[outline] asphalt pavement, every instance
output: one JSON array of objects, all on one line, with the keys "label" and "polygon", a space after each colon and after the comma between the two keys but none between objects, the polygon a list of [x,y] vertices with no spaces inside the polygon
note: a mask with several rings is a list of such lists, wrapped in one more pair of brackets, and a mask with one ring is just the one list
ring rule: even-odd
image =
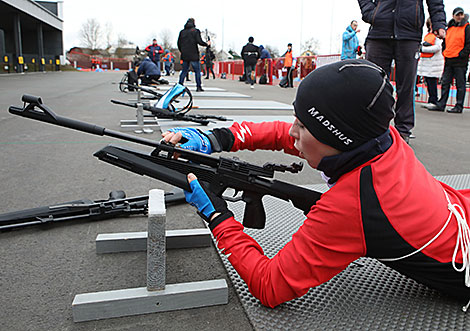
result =
[{"label": "asphalt pavement", "polygon": [[[146,256],[144,252],[96,255],[95,250],[95,238],[98,233],[147,231],[147,218],[139,216],[92,222],[77,221],[49,226],[38,226],[0,233],[1,266],[0,271],[0,314],[1,330],[252,330],[251,325],[214,247],[173,250],[167,252],[167,284],[224,278],[229,286],[229,303],[225,305],[78,323],[72,321],[72,302],[75,294],[146,286]],[[0,182],[1,188],[0,213],[82,199],[106,199],[111,190],[124,190],[128,196],[145,195],[152,188],[172,189],[169,185],[119,169],[96,159],[92,154],[109,143],[114,143],[144,150],[148,148],[106,137],[95,136],[11,115],[8,111],[10,105],[21,105],[21,95],[28,94],[41,96],[44,102],[58,114],[97,124],[118,131],[120,119],[134,119],[135,113],[133,109],[110,104],[109,99],[125,100],[136,95],[120,93],[117,85],[124,72],[53,72],[42,73],[0,75]],[[410,143],[419,159],[433,175],[470,174],[470,111],[459,114],[429,112],[417,104],[415,137]],[[252,90],[248,85],[230,80],[204,80],[205,85],[223,88],[228,91],[251,95],[254,100],[272,100],[290,104],[295,96],[296,89],[282,89],[277,86],[257,86]],[[167,208],[167,229],[203,228],[203,222],[189,205],[184,204]],[[268,161],[280,163],[290,163],[298,160],[281,152],[244,152],[235,153],[241,159],[261,165]],[[273,120],[280,116],[290,115],[292,111],[272,110],[221,110],[211,111],[193,110],[194,113],[216,114],[225,116],[264,115]],[[276,178],[298,184],[315,184],[323,182],[317,171],[305,168],[300,174],[279,174]],[[160,139],[159,131],[143,137],[153,139]]]}]

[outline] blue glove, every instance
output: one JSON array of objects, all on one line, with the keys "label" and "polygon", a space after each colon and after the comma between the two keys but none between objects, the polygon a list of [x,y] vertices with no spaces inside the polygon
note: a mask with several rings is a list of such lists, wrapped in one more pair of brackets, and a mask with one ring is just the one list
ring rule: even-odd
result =
[{"label": "blue glove", "polygon": [[[198,214],[208,223],[211,230],[228,218],[233,217],[233,213],[228,210],[225,200],[219,197],[207,188],[207,184],[203,182],[201,183],[196,179],[191,182],[190,185],[192,192],[184,191],[186,200],[190,204],[198,209]],[[221,214],[211,220],[211,217],[216,213],[220,213]]]},{"label": "blue glove", "polygon": [[200,130],[192,128],[187,128],[178,127],[167,130],[175,133],[177,132],[181,132],[183,137],[181,141],[183,144],[180,145],[180,147],[189,150],[201,152],[207,154],[211,154],[213,150],[208,136],[211,132],[205,132],[205,133]]}]

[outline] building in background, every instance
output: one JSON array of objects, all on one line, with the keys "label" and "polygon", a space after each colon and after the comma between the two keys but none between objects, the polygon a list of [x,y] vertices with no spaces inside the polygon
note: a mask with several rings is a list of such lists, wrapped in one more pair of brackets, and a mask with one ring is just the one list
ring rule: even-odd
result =
[{"label": "building in background", "polygon": [[60,65],[60,61],[63,54],[63,36],[62,1],[5,0],[0,0],[0,62],[2,65],[0,72],[13,72],[58,70]]}]

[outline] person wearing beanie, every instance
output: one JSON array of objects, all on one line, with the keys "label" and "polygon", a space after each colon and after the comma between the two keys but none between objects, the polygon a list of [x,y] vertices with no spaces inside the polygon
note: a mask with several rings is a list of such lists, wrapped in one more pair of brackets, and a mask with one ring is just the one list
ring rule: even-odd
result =
[{"label": "person wearing beanie", "polygon": [[184,128],[175,128],[163,133],[164,140],[170,143],[182,143],[181,147],[206,153],[246,150],[282,150],[286,153],[305,159],[310,166],[322,172],[330,188],[309,210],[305,210],[305,221],[292,238],[274,257],[268,258],[255,240],[244,232],[243,224],[235,220],[225,201],[212,192],[192,174],[187,175],[193,193],[186,193],[187,201],[198,208],[198,212],[207,222],[221,250],[248,286],[251,293],[264,305],[271,307],[304,295],[312,288],[326,282],[346,268],[352,262],[361,257],[375,258],[388,266],[413,279],[470,305],[470,241],[468,220],[464,218],[470,214],[470,190],[456,190],[435,179],[426,169],[390,122],[394,117],[394,104],[393,89],[384,70],[371,62],[357,59],[340,61],[320,67],[309,74],[300,84],[294,102],[294,122],[235,123],[229,128],[215,129],[205,132]]}]

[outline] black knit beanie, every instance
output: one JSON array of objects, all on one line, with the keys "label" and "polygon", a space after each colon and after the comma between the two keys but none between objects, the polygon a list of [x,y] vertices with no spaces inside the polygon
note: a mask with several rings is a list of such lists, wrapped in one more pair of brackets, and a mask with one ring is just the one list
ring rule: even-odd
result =
[{"label": "black knit beanie", "polygon": [[388,129],[391,120],[394,116],[394,104],[393,89],[383,69],[366,60],[345,60],[326,65],[314,70],[302,81],[298,89],[294,103],[295,115],[316,139],[323,143],[341,151],[351,150],[374,138],[378,137]]}]

